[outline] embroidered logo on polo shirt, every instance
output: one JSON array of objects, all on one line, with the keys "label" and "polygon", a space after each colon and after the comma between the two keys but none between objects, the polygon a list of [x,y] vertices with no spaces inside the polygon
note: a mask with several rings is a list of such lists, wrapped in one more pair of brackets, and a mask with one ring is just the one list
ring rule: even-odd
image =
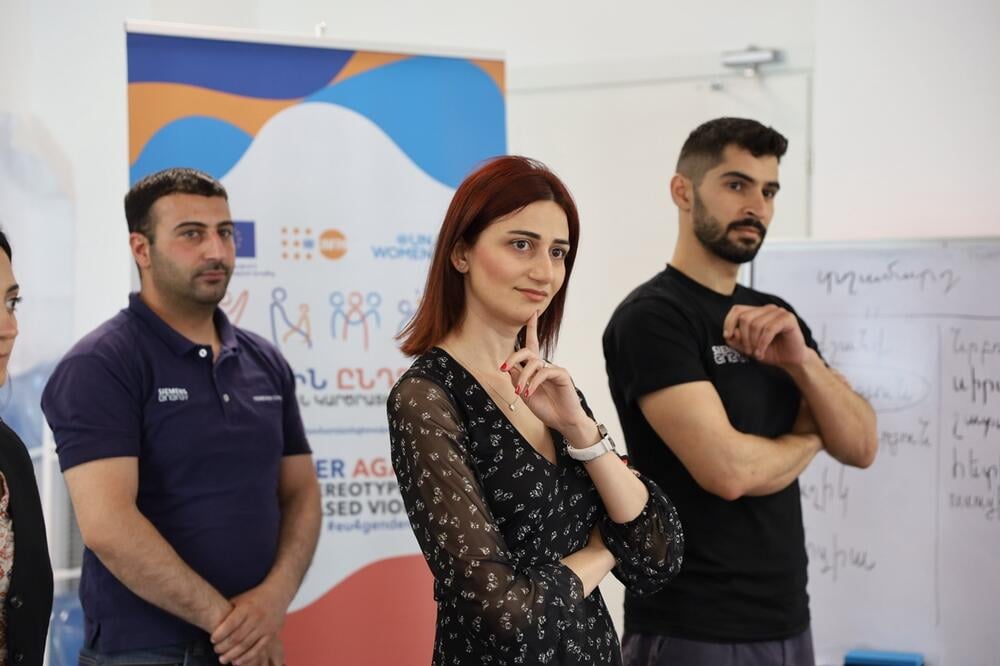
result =
[{"label": "embroidered logo on polo shirt", "polygon": [[276,395],[256,395],[251,398],[255,402],[281,402],[283,398],[279,395],[275,394]]},{"label": "embroidered logo on polo shirt", "polygon": [[166,402],[187,401],[189,397],[187,389],[183,388],[166,387],[164,388],[158,388],[158,398],[159,402]]},{"label": "embroidered logo on polo shirt", "polygon": [[722,365],[728,363],[748,363],[749,359],[744,355],[738,351],[726,345],[712,346],[714,361],[717,365]]}]

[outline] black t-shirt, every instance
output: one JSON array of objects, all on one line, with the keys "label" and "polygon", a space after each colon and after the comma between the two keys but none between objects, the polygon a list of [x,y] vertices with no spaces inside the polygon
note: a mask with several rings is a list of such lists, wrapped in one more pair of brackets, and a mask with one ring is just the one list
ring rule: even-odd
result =
[{"label": "black t-shirt", "polygon": [[[731,296],[717,294],[670,266],[634,291],[617,308],[604,332],[603,343],[610,385],[633,465],[660,485],[675,503],[685,534],[686,544],[682,571],[663,591],[648,597],[625,594],[625,631],[661,634],[696,640],[736,642],[787,638],[806,629],[809,622],[805,544],[798,481],[772,495],[727,501],[701,488],[643,416],[637,402],[640,397],[670,386],[697,381],[710,381],[720,396],[733,427],[740,432],[771,438],[790,432],[797,415],[801,396],[791,378],[781,369],[756,362],[729,348],[723,337],[723,320],[733,305],[777,305],[790,310],[790,306],[779,298],[738,285]],[[807,345],[817,348],[808,327],[799,319]]]}]

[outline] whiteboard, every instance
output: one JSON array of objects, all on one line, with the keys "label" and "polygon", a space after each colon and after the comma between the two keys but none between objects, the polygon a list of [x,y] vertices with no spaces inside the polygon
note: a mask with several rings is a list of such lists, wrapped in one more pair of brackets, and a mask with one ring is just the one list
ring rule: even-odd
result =
[{"label": "whiteboard", "polygon": [[762,250],[752,268],[753,287],[785,298],[808,323],[826,361],[843,372],[877,410],[880,447],[876,462],[867,470],[846,468],[822,452],[800,478],[809,565],[809,588],[818,664],[841,664],[847,649],[862,648],[922,651],[930,665],[1000,665],[1000,631],[996,611],[1000,598],[1000,238],[892,243],[773,243]]}]

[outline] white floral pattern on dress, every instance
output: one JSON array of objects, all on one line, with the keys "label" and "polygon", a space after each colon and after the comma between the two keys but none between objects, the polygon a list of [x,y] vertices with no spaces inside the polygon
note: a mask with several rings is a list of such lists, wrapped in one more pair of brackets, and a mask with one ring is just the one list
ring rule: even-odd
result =
[{"label": "white floral pattern on dress", "polygon": [[5,476],[0,471],[0,515],[0,664],[7,664],[7,621],[5,613],[6,603],[12,573],[14,557],[14,537],[13,524],[8,509],[10,500],[8,487]]},{"label": "white floral pattern on dress", "polygon": [[516,664],[615,666],[622,664],[619,642],[599,589],[584,597],[581,580],[559,560],[585,546],[592,527],[599,522],[604,540],[618,562],[614,574],[636,593],[653,593],[679,571],[684,539],[673,504],[656,485],[640,476],[649,489],[650,500],[638,518],[622,526],[608,519],[594,484],[581,464],[568,457],[566,441],[553,430],[558,459],[552,464],[525,441],[479,383],[443,350],[435,349],[419,357],[391,391],[387,406],[393,465],[412,528],[434,577],[434,594],[438,607],[433,666],[494,666]]}]

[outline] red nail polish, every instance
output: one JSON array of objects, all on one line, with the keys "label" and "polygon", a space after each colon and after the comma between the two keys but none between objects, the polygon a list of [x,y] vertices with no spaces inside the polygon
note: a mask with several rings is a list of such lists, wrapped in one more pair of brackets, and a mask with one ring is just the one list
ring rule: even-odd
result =
[{"label": "red nail polish", "polygon": [[508,366],[506,365],[508,364],[504,363],[500,366],[500,370],[502,371],[506,371]]}]

